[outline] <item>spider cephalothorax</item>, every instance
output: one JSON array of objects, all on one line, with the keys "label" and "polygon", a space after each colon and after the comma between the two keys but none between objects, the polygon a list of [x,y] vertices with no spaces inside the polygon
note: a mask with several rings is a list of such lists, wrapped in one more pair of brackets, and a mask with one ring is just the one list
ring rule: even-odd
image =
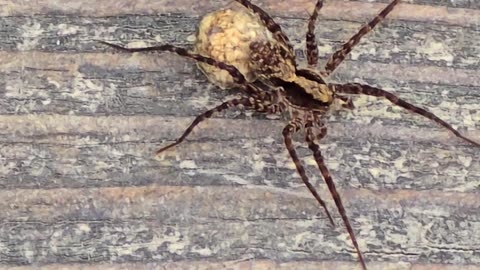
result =
[{"label": "spider cephalothorax", "polygon": [[298,68],[288,37],[283,33],[279,25],[264,11],[247,0],[235,0],[242,6],[219,10],[205,16],[199,26],[194,53],[168,44],[144,48],[126,48],[105,42],[101,42],[122,51],[130,52],[169,51],[196,60],[200,67],[211,81],[222,88],[237,88],[241,91],[239,97],[225,102],[214,108],[198,116],[179,138],[173,143],[158,150],[157,154],[181,143],[199,123],[216,113],[232,107],[242,106],[246,109],[266,113],[285,114],[289,121],[282,131],[286,147],[305,185],[324,209],[332,225],[333,220],[325,204],[310,182],[293,146],[291,135],[297,132],[303,132],[307,145],[311,151],[332,196],[356,250],[363,269],[366,269],[365,261],[358,246],[354,232],[333,181],[326,166],[317,142],[325,136],[327,130],[322,117],[331,108],[334,101],[340,100],[345,108],[352,108],[353,104],[348,94],[360,94],[386,98],[393,104],[432,120],[449,130],[458,137],[478,147],[480,144],[462,135],[447,123],[428,111],[415,106],[384,90],[367,85],[354,83],[341,84],[327,83],[325,78],[331,74],[363,36],[374,28],[401,0],[394,0],[381,11],[376,17],[363,27],[337,51],[329,58],[324,71],[315,71],[318,59],[318,53],[314,32],[316,19],[323,4],[322,0],[318,0],[309,21],[306,39],[308,64],[311,69]]}]

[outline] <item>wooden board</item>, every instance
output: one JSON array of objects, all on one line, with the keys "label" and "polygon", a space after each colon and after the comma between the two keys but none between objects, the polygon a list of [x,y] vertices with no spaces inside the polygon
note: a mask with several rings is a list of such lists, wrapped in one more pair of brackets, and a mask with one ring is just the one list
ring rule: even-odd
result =
[{"label": "wooden board", "polygon": [[[0,224],[0,269],[117,269],[359,269],[351,243],[306,146],[298,142],[298,149],[313,182],[327,202],[338,226],[333,228],[299,179],[282,143],[281,131],[285,120],[234,111],[222,114],[201,125],[184,144],[157,158],[152,154],[160,147],[174,140],[197,115],[231,96],[235,91],[223,91],[211,85],[191,61],[169,54],[150,55],[114,53],[94,40],[102,40],[135,46],[169,43],[191,47],[196,25],[203,14],[226,5],[228,1],[88,1],[63,1],[41,0],[32,2],[0,0]],[[480,269],[480,151],[427,120],[372,98],[356,97],[354,110],[333,112],[328,118],[328,134],[321,147],[343,200],[370,269]],[[414,0],[400,5],[382,25],[362,41],[330,80],[337,82],[363,82],[392,91],[409,101],[429,109],[472,138],[480,141],[480,3],[465,0],[452,1]],[[374,16],[388,1],[331,1],[322,10],[317,27],[321,63],[365,22]],[[306,64],[304,55],[306,20],[314,5],[314,0],[271,1],[256,2],[277,20],[291,39],[301,64]]]}]

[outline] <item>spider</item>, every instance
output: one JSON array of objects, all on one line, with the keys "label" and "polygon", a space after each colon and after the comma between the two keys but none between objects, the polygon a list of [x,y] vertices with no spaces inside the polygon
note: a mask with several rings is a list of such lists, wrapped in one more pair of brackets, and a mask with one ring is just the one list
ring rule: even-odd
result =
[{"label": "spider", "polygon": [[[278,24],[263,10],[247,0],[234,0],[240,4],[242,10],[220,10],[205,16],[200,24],[195,52],[167,44],[158,46],[139,48],[128,48],[102,41],[98,41],[123,52],[149,52],[168,51],[195,60],[213,83],[222,88],[236,88],[240,90],[239,97],[227,101],[199,115],[176,141],[158,150],[157,155],[183,142],[196,126],[216,113],[235,107],[239,107],[262,113],[279,114],[290,119],[282,131],[285,145],[298,173],[306,186],[324,210],[331,224],[335,224],[325,204],[309,180],[293,145],[292,134],[303,131],[304,138],[325,181],[354,246],[362,269],[367,269],[364,258],[360,250],[353,230],[340,197],[319,148],[318,142],[325,137],[327,131],[323,117],[331,108],[334,101],[339,100],[344,108],[352,109],[354,105],[349,95],[368,95],[387,99],[394,105],[430,119],[452,132],[456,136],[480,148],[480,144],[464,136],[446,122],[430,112],[409,103],[389,92],[372,86],[356,83],[339,84],[335,83],[327,83],[325,79],[337,68],[363,36],[369,32],[378,24],[399,4],[400,0],[394,0],[389,4],[374,18],[364,26],[330,57],[323,71],[315,71],[318,60],[318,50],[314,32],[316,21],[324,1],[318,0],[308,22],[306,37],[306,44],[308,68],[301,68],[297,66],[292,45]],[[218,31],[227,35],[218,42],[210,38]],[[236,26],[257,32],[253,35],[241,34]],[[236,37],[233,32],[241,35]],[[250,25],[251,29],[245,26]]]}]

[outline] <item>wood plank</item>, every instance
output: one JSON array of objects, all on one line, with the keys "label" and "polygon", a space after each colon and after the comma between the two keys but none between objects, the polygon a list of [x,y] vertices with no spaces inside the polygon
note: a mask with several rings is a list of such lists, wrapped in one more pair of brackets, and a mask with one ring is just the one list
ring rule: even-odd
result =
[{"label": "wood plank", "polygon": [[[16,248],[7,248],[2,252],[10,259],[9,263],[54,263],[115,261],[120,262],[153,260],[168,261],[180,258],[214,258],[224,260],[236,260],[249,254],[257,258],[271,258],[280,261],[348,259],[354,251],[342,226],[332,229],[325,217],[309,197],[275,190],[237,187],[199,187],[143,186],[129,187],[36,190],[24,190],[2,191],[1,235],[10,235],[2,242],[18,243]],[[476,264],[480,262],[475,250],[480,238],[468,232],[480,229],[479,201],[476,194],[421,191],[376,192],[363,189],[343,190],[341,196],[349,199],[347,205],[353,225],[359,228],[360,244],[373,261],[409,259],[416,262]],[[341,220],[337,216],[336,223],[340,224]]]},{"label": "wood plank", "polygon": [[[35,4],[26,4],[21,1],[0,0],[0,15],[4,16],[13,15],[30,15],[59,14],[70,15],[75,14],[91,16],[116,16],[124,14],[147,14],[188,13],[200,16],[211,11],[228,4],[228,1],[221,0],[199,1],[193,2],[186,0],[179,0],[175,1],[163,0],[153,2],[144,0],[133,3],[127,0],[120,0],[113,2],[106,0],[95,1],[95,5],[86,0],[58,2],[47,0],[37,0]],[[480,7],[480,3],[467,0],[449,0],[445,1],[425,0],[411,0],[407,3],[403,3],[391,17],[419,21],[445,21],[462,25],[475,24]],[[365,18],[373,17],[389,0],[363,0],[361,1],[326,1],[321,17],[349,20],[355,19],[365,21]],[[273,15],[291,15],[307,17],[308,11],[313,9],[315,1],[305,0],[293,0],[285,2],[266,0],[261,0],[254,3],[268,11]]]},{"label": "wood plank", "polygon": [[[295,187],[304,189],[283,146],[280,131],[283,125],[281,121],[245,119],[217,119],[206,122],[186,143],[157,158],[153,155],[154,151],[180,134],[191,119],[178,117],[127,116],[62,116],[58,115],[28,116],[0,116],[0,128],[2,132],[0,154],[8,158],[2,162],[3,167],[0,184],[5,189],[40,187],[48,188],[69,187],[95,187],[117,185],[125,186],[157,183],[181,185],[230,185],[234,184],[269,185],[284,188]],[[455,190],[465,192],[476,192],[480,183],[480,158],[477,150],[456,139],[442,130],[429,130],[427,136],[412,128],[403,128],[398,132],[393,126],[341,123],[330,125],[332,131],[321,145],[339,187],[367,187],[375,190],[390,189],[415,189]],[[314,161],[303,145],[299,150],[306,163],[313,181],[321,183]],[[478,137],[480,132],[470,132],[471,137]],[[232,123],[238,128],[234,130],[228,128]],[[326,188],[320,183],[319,188]]]},{"label": "wood plank", "polygon": [[[110,270],[119,269],[124,270],[133,269],[137,269],[141,270],[148,269],[175,270],[203,270],[218,269],[241,270],[249,270],[253,269],[260,270],[279,270],[300,269],[304,270],[327,269],[348,270],[357,269],[353,263],[341,262],[300,262],[278,263],[273,261],[263,260],[252,260],[248,261],[236,260],[238,261],[216,262],[207,262],[199,261],[187,262],[153,263],[138,263],[110,264],[105,263],[92,265],[86,264],[69,264],[68,266],[61,264],[42,265],[42,269],[49,270],[64,270],[68,269],[75,270],[86,270],[105,269]],[[413,270],[456,270],[459,266],[437,265],[431,265],[416,264],[412,265],[404,263],[384,263],[378,262],[369,264],[369,269],[376,270],[402,270],[406,269]],[[15,267],[4,267],[0,266],[0,270],[27,270],[32,268],[23,266]],[[463,265],[461,270],[476,270],[480,269],[479,267],[471,265]]]},{"label": "wood plank", "polygon": [[[222,114],[203,124],[185,144],[159,157],[152,156],[155,150],[176,138],[196,115],[221,102],[234,92],[220,91],[209,83],[192,62],[170,54],[148,55],[115,53],[97,43],[98,39],[134,46],[168,43],[191,48],[196,25],[203,14],[225,5],[227,1],[117,1],[64,1],[40,0],[32,2],[0,0],[0,206],[0,269],[260,269],[354,269],[359,267],[345,229],[341,226],[332,228],[299,179],[282,143],[281,133],[286,121],[261,115],[233,111]],[[480,215],[480,160],[479,151],[430,122],[374,99],[356,97],[354,111],[336,111],[327,117],[329,132],[321,147],[342,196],[370,269],[463,269],[480,270]],[[401,4],[381,26],[363,40],[333,76],[331,81],[368,83],[397,93],[408,101],[428,108],[472,138],[480,140],[480,27],[480,3],[464,0],[414,0]],[[327,1],[316,30],[322,62],[366,21],[374,16],[388,1]],[[306,64],[304,55],[306,20],[315,0],[273,1],[255,1],[275,17],[292,41],[300,64]],[[341,223],[308,150],[299,144],[299,152],[315,185],[334,214],[337,225]]]}]

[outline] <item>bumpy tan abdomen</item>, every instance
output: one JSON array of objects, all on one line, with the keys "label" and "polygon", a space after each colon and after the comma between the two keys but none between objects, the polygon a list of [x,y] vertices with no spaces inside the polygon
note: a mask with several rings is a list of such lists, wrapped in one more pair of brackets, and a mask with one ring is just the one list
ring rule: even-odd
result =
[{"label": "bumpy tan abdomen", "polygon": [[[196,38],[195,49],[198,53],[237,67],[247,80],[251,82],[257,79],[255,72],[249,65],[251,52],[250,47],[251,43],[257,41],[275,41],[272,34],[266,28],[257,16],[242,6],[236,5],[215,11],[206,15],[200,22]],[[198,65],[208,78],[213,83],[224,89],[234,87],[234,83],[232,78],[227,72],[203,63],[198,63]]]}]

